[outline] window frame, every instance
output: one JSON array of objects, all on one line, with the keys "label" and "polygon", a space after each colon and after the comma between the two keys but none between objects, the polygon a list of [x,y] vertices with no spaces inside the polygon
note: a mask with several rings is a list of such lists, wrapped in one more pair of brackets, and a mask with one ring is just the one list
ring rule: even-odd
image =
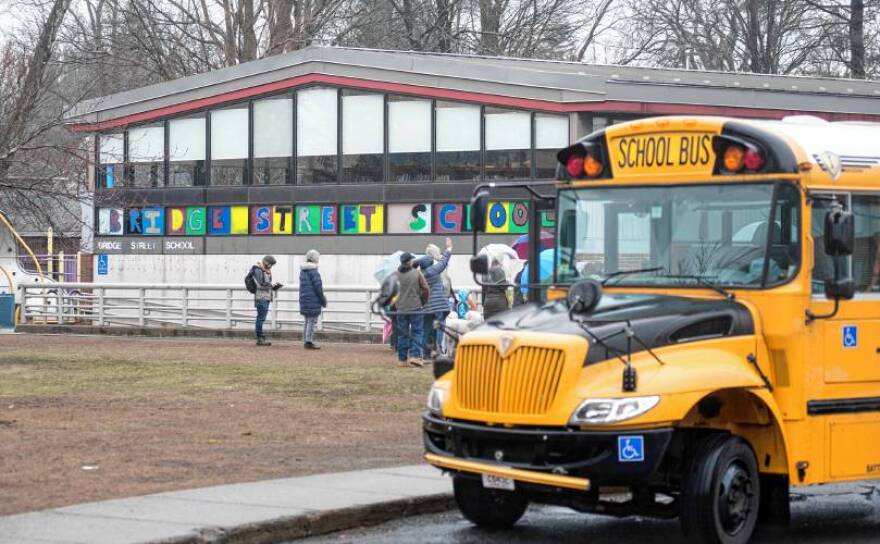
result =
[{"label": "window frame", "polygon": [[[875,191],[857,190],[829,190],[819,189],[807,192],[807,198],[810,203],[811,219],[812,222],[813,209],[812,202],[819,199],[814,197],[829,197],[834,196],[841,200],[841,197],[845,197],[844,210],[853,212],[853,197],[862,196],[874,196],[880,199],[880,192]],[[880,300],[880,291],[876,292],[862,291],[856,290],[852,299],[841,301],[843,303],[858,300],[864,300],[873,301]],[[855,282],[854,273],[854,255],[851,254],[846,257],[846,262],[848,267],[849,275]],[[810,276],[811,286],[811,298],[814,300],[828,300],[824,293],[813,293],[812,286],[813,277],[811,272]],[[817,262],[815,251],[812,256],[814,270]]]}]

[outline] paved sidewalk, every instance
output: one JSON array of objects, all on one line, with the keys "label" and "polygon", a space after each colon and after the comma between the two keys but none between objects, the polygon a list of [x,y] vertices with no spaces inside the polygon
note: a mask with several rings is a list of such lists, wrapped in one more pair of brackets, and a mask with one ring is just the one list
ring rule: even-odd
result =
[{"label": "paved sidewalk", "polygon": [[0,517],[0,544],[55,544],[59,543],[120,544],[151,542],[176,543],[269,543],[382,522],[409,515],[443,510],[451,506],[451,480],[432,467],[425,465],[406,466],[209,487],[83,504],[4,517]]}]

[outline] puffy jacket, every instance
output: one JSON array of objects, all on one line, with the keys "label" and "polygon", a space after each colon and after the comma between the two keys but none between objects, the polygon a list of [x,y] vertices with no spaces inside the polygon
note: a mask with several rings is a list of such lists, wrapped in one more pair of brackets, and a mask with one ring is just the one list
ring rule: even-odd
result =
[{"label": "puffy jacket", "polygon": [[300,283],[299,298],[300,314],[306,316],[318,316],[327,305],[327,301],[323,291],[322,280],[316,263],[306,262],[301,265],[299,281]]},{"label": "puffy jacket", "polygon": [[424,257],[420,263],[420,267],[427,282],[429,290],[429,296],[428,301],[423,310],[427,313],[438,313],[443,312],[448,313],[450,310],[449,298],[443,280],[443,271],[447,268],[451,254],[449,250],[445,250],[442,254],[440,260],[434,261],[429,257]]}]

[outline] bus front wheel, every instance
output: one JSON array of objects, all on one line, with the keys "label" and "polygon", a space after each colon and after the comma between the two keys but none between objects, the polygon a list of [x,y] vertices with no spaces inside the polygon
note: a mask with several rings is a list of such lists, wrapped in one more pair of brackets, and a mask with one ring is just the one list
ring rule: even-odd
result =
[{"label": "bus front wheel", "polygon": [[689,541],[704,544],[745,544],[750,540],[758,519],[760,499],[760,481],[755,456],[748,444],[738,438],[727,435],[714,435],[706,438],[698,445],[683,484],[680,515],[683,530]]},{"label": "bus front wheel", "polygon": [[514,491],[497,490],[484,488],[479,480],[472,479],[456,476],[453,480],[454,494],[457,505],[463,516],[477,526],[495,529],[509,528],[515,524],[523,515],[528,505],[528,499]]}]

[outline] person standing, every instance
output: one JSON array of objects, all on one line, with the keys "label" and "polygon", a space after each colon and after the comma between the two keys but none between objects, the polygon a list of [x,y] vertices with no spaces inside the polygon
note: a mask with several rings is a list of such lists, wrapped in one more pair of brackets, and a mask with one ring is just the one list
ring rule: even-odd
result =
[{"label": "person standing", "polygon": [[318,268],[320,253],[312,248],[306,254],[306,260],[301,266],[299,281],[299,298],[300,314],[304,316],[303,340],[305,349],[321,349],[314,342],[314,334],[318,319],[322,311],[328,304],[323,290],[322,281]]},{"label": "person standing", "polygon": [[504,270],[498,260],[493,258],[487,276],[488,281],[484,284],[482,289],[483,295],[483,310],[484,320],[488,320],[497,314],[505,311],[509,309],[509,303],[506,292],[508,284]]},{"label": "person standing", "polygon": [[428,300],[429,292],[428,285],[422,273],[414,264],[415,257],[412,253],[406,252],[400,256],[401,263],[396,273],[399,285],[399,292],[396,304],[397,338],[397,349],[399,365],[421,367],[425,365],[422,360],[423,350],[423,306]]},{"label": "person standing", "polygon": [[[429,288],[429,296],[428,301],[424,308],[428,328],[424,331],[425,357],[430,357],[430,344],[434,345],[437,353],[441,352],[441,348],[444,335],[442,327],[450,310],[449,298],[444,277],[449,263],[453,246],[450,238],[445,239],[445,250],[441,253],[439,248],[432,244],[426,247],[426,260],[431,261],[425,266],[420,266]],[[428,341],[433,338],[433,342]]]},{"label": "person standing", "polygon": [[256,288],[254,292],[254,304],[257,312],[255,326],[256,345],[261,346],[269,346],[272,344],[264,337],[263,326],[267,316],[270,304],[274,297],[274,293],[281,285],[277,283],[273,284],[272,279],[271,268],[276,264],[276,260],[272,255],[267,255],[252,268],[253,279]]}]

